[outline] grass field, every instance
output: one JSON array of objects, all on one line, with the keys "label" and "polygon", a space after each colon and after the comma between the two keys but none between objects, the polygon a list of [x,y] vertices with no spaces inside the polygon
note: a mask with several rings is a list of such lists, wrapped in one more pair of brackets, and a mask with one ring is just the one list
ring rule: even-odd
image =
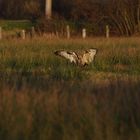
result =
[{"label": "grass field", "polygon": [[[1,40],[0,43],[0,139],[13,140],[17,139],[26,140],[95,140],[139,140],[140,138],[140,74],[140,43],[139,38],[112,38],[108,39],[102,38],[91,38],[84,40],[78,39],[72,39],[68,40],[64,39],[56,39],[48,40],[39,36],[38,38],[22,40],[17,39],[11,40]],[[71,64],[62,58],[55,56],[53,51],[61,49],[80,51],[88,48],[98,48],[98,53],[94,63],[86,67],[82,68]]]}]

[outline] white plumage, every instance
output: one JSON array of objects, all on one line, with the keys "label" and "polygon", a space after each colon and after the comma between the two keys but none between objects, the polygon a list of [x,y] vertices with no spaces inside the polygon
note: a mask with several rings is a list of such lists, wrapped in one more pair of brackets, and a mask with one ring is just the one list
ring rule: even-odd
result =
[{"label": "white plumage", "polygon": [[83,52],[85,53],[79,54],[78,54],[75,52],[71,51],[67,51],[63,50],[55,51],[55,54],[69,60],[71,63],[74,63],[78,65],[83,66],[90,64],[94,59],[97,52],[97,49],[93,48],[90,49]]}]

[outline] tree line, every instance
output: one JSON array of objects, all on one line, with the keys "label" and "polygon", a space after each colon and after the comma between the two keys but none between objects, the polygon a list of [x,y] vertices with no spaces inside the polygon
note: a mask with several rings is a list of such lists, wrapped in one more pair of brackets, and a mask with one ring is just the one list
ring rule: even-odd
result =
[{"label": "tree line", "polygon": [[[140,0],[69,0],[52,0],[53,2],[53,12],[53,19],[57,18],[58,19],[64,19],[62,20],[70,21],[78,25],[82,25],[87,26],[90,28],[91,24],[98,28],[93,30],[97,30],[100,28],[100,32],[102,32],[103,28],[108,24],[114,33],[114,34],[118,34],[130,36],[136,33],[140,33]],[[45,0],[0,0],[0,17],[6,19],[29,19],[33,21],[37,20],[44,16],[45,2]]]}]

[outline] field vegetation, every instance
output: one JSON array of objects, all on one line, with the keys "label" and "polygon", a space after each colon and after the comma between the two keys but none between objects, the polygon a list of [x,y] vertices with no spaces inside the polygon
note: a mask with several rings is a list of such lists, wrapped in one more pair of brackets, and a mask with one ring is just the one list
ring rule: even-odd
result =
[{"label": "field vegetation", "polygon": [[[140,140],[140,49],[140,0],[63,0],[0,0],[0,26],[2,33],[0,39],[0,140]],[[70,63],[64,59],[54,55],[54,51],[62,49],[79,52],[89,48],[97,48],[98,52],[94,62],[85,67],[80,67]],[[69,25],[71,37],[70,39],[66,39],[66,26]],[[87,39],[81,39],[81,33],[83,28],[86,29]],[[108,28],[110,38],[105,38],[105,32]],[[25,30],[26,35],[25,39],[23,30]],[[52,5],[47,3],[52,1]]]},{"label": "field vegetation", "polygon": [[[90,38],[83,40],[78,38],[69,40],[56,38],[48,40],[48,39],[41,37],[34,37],[36,38],[23,40],[17,39],[4,39],[0,41],[0,139],[7,140],[13,140],[17,139],[26,140],[91,140],[95,139],[98,140],[136,140],[140,139],[140,68],[140,43],[139,38],[112,38],[108,39],[102,38]],[[69,50],[80,51],[89,48],[98,48],[98,53],[93,63],[86,67],[79,67],[68,62],[64,59],[54,55],[54,51],[62,49]]]}]

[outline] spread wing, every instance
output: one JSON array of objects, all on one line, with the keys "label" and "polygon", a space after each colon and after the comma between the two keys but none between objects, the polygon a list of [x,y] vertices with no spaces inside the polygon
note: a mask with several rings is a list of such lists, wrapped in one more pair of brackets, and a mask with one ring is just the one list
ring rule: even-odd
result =
[{"label": "spread wing", "polygon": [[93,49],[86,50],[81,59],[81,65],[86,65],[92,62],[94,59],[97,52],[97,49],[91,48]]},{"label": "spread wing", "polygon": [[77,54],[74,52],[66,51],[64,50],[61,50],[53,52],[57,55],[69,60],[71,63],[75,63],[76,64],[78,60]]}]

